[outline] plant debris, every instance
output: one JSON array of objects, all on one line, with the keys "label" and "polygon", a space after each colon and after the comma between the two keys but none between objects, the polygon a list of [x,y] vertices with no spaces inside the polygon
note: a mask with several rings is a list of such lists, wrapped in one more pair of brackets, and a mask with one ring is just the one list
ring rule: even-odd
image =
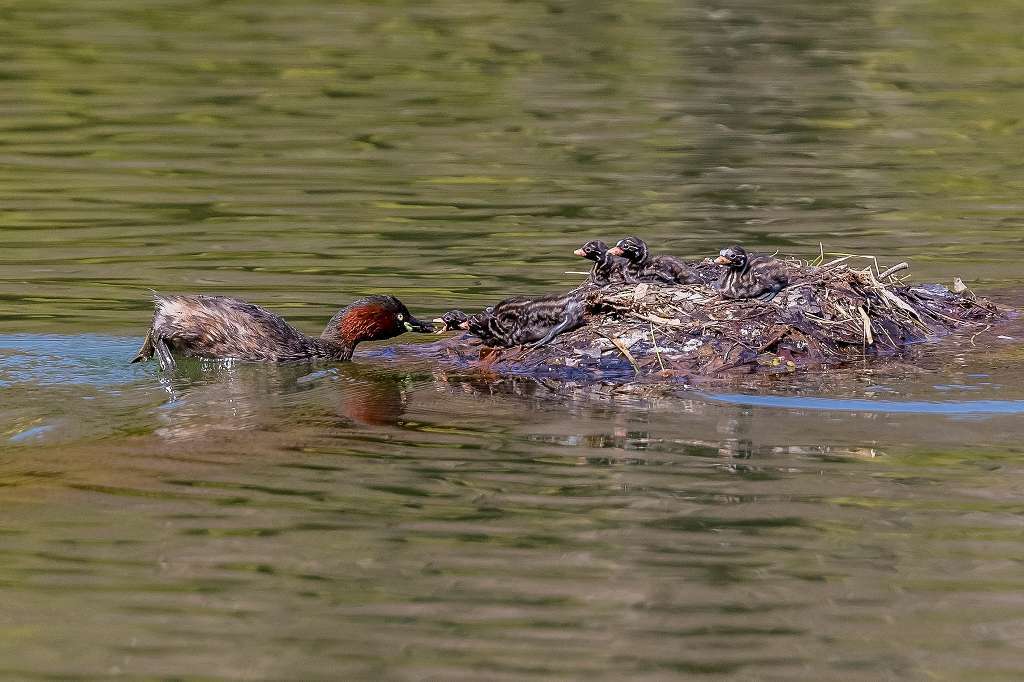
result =
[{"label": "plant debris", "polygon": [[[962,330],[980,330],[1012,312],[975,295],[958,278],[953,289],[937,284],[912,284],[899,276],[910,267],[902,262],[880,272],[875,258],[846,254],[830,262],[816,265],[787,259],[792,278],[772,301],[725,299],[711,284],[717,271],[709,261],[695,266],[705,284],[669,285],[650,283],[597,286],[583,284],[574,291],[586,299],[586,324],[539,348],[491,348],[468,336],[442,341],[442,354],[463,366],[482,367],[499,374],[601,379],[620,381],[691,382],[735,372],[783,374],[810,368],[822,369],[870,359],[897,356],[910,347]],[[862,258],[870,261],[868,267],[859,270],[852,265]]]}]

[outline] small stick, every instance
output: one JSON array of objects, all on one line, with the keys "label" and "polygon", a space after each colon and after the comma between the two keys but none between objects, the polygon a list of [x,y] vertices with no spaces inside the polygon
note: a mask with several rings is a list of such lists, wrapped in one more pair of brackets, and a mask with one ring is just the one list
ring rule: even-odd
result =
[{"label": "small stick", "polygon": [[518,356],[513,359],[512,362],[518,362],[524,359],[533,349],[526,344],[520,344],[519,348],[521,352]]},{"label": "small stick", "polygon": [[875,272],[878,272],[878,268],[877,257],[872,255],[852,254],[840,253],[831,253],[828,255],[835,255],[844,257],[830,262],[826,267],[836,264],[851,258],[859,258],[873,261],[875,268]]},{"label": "small stick", "polygon": [[858,307],[857,309],[859,312],[863,323],[864,337],[866,342],[865,346],[874,345],[874,340],[871,327],[871,321],[869,317],[862,307]]},{"label": "small stick", "polygon": [[817,323],[823,325],[830,326],[843,325],[844,321],[826,320],[825,318],[819,317],[809,313],[805,313],[804,315],[807,319],[812,320]]},{"label": "small stick", "polygon": [[880,328],[883,333],[888,339],[894,350],[897,350],[899,347],[892,338],[883,325],[880,325]]},{"label": "small stick", "polygon": [[942,318],[959,325],[966,325],[979,326],[983,323],[967,320],[963,320],[947,316],[934,310],[930,310],[926,308],[926,314],[933,316]]},{"label": "small stick", "polygon": [[986,327],[975,334],[971,336],[970,343],[975,346],[975,338],[982,333],[983,333],[991,329],[992,325],[987,325]]},{"label": "small stick", "polygon": [[611,335],[602,334],[606,338],[615,345],[615,346],[631,364],[634,370],[635,374],[640,375],[640,369],[635,359],[628,349],[618,338],[610,336]]},{"label": "small stick", "polygon": [[926,331],[931,331],[924,323],[919,312],[913,307],[888,290],[883,288],[878,289],[882,293],[884,301],[894,304],[899,308],[910,314],[916,321],[924,327]]},{"label": "small stick", "polygon": [[643,314],[632,311],[629,312],[632,316],[649,322],[672,327],[681,327],[686,325],[679,320],[670,318],[664,318],[651,314]]},{"label": "small stick", "polygon": [[858,256],[851,255],[847,255],[840,258],[831,261],[822,265],[821,268],[829,268],[840,264],[848,260]]},{"label": "small stick", "polygon": [[878,275],[878,279],[882,280],[897,273],[910,267],[907,262],[901,262],[887,269]]},{"label": "small stick", "polygon": [[653,348],[660,367],[663,372],[665,370],[665,366],[662,360],[655,335],[654,325],[652,321],[650,324],[650,329],[652,338]]}]

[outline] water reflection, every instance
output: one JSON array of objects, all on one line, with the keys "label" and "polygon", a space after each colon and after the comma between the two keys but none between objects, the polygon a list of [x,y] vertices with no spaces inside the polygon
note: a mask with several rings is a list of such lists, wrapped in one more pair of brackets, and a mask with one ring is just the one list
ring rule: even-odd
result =
[{"label": "water reflection", "polygon": [[[1017,506],[1004,450],[991,446],[1001,422],[942,424],[933,415],[828,414],[811,423],[798,411],[672,399],[562,402],[532,391],[481,393],[472,386],[384,368],[353,366],[352,376],[338,369],[279,368],[259,380],[232,366],[178,378],[153,435],[71,449],[37,447],[34,466],[13,458],[0,463],[10,524],[1,576],[10,603],[31,622],[48,623],[46,613],[26,606],[48,593],[75,641],[96,651],[95,670],[191,670],[200,665],[221,675],[252,667],[240,637],[277,651],[296,651],[302,660],[259,658],[261,677],[281,677],[296,667],[315,675],[337,665],[355,675],[379,670],[450,672],[454,654],[462,666],[527,675],[582,676],[596,665],[636,675],[777,670],[788,675],[840,652],[827,669],[913,670],[913,659],[886,642],[921,623],[912,615],[921,598],[942,596],[929,613],[941,623],[922,631],[953,646],[957,630],[940,624],[967,611],[980,626],[994,621],[970,609],[976,589],[1011,589],[1017,578],[1000,553],[963,556],[976,532],[1010,543],[1016,532],[1004,524]],[[352,388],[372,405],[401,404],[401,418],[382,426],[354,420],[343,407]],[[14,658],[25,668],[60,671],[29,638]],[[128,507],[134,516],[111,525],[112,511]],[[381,414],[356,398],[360,413]],[[835,648],[845,638],[857,638],[858,646]],[[108,645],[114,641],[136,642],[123,650]],[[556,635],[563,644],[555,654],[549,644]],[[252,404],[259,389],[267,405]],[[397,652],[382,642],[405,642]],[[949,588],[951,569],[961,588]]]},{"label": "water reflection", "polygon": [[185,360],[175,375],[158,379],[168,394],[168,401],[158,415],[161,425],[155,433],[168,440],[199,439],[223,430],[275,430],[282,424],[329,424],[332,416],[366,426],[391,426],[397,423],[408,403],[408,390],[413,381],[411,375],[350,364],[328,366],[300,363],[281,365]]},{"label": "water reflection", "polygon": [[770,396],[727,394],[711,394],[709,398],[727,403],[813,410],[851,411],[868,412],[903,413],[908,412],[953,415],[971,417],[988,414],[1018,414],[1024,411],[1024,401],[1000,401],[1002,400],[939,402],[867,400],[850,400],[819,398],[789,398]]}]

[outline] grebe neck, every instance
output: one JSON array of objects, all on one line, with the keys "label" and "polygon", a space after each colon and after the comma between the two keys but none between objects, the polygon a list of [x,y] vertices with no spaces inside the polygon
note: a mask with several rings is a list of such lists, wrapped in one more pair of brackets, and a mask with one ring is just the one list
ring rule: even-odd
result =
[{"label": "grebe neck", "polygon": [[330,339],[323,337],[311,339],[313,345],[322,353],[325,358],[338,361],[347,361],[351,360],[355,349],[356,343],[352,343],[346,342],[340,339]]}]

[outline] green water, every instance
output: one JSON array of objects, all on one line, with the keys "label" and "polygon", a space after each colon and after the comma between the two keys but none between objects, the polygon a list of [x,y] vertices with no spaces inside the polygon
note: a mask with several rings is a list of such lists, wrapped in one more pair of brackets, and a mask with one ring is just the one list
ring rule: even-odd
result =
[{"label": "green water", "polygon": [[655,400],[583,390],[557,395],[528,380],[499,384],[380,347],[361,349],[352,365],[206,368],[188,364],[175,376],[128,364],[150,317],[149,291],[227,293],[261,303],[313,333],[345,302],[369,292],[395,293],[420,317],[573,286],[586,265],[570,253],[586,239],[639,233],[661,251],[699,258],[733,242],[810,257],[823,248],[912,262],[915,279],[948,282],[958,274],[974,289],[1019,306],[1024,299],[1024,45],[1021,3],[612,2],[133,2],[0,2],[0,600],[0,676],[15,679],[671,679],[1019,679],[1024,663],[1023,351],[1024,325],[955,338],[913,366],[794,378]]}]

